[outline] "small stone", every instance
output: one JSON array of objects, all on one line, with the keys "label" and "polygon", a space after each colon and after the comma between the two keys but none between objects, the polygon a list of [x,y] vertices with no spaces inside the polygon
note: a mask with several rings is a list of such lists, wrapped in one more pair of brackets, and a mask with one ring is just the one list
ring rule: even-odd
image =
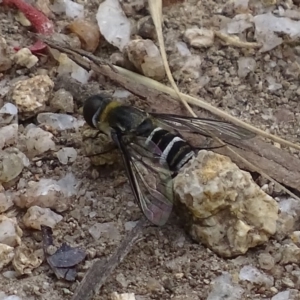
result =
[{"label": "small stone", "polygon": [[226,24],[226,33],[229,34],[238,34],[243,32],[247,29],[252,27],[253,25],[253,16],[250,14],[237,14],[232,20]]},{"label": "small stone", "polygon": [[176,45],[178,53],[174,53],[170,58],[170,66],[173,71],[173,75],[176,80],[181,80],[179,81],[185,83],[189,83],[194,80],[197,80],[197,86],[203,85],[203,80],[200,79],[200,74],[202,73],[201,68],[202,58],[198,55],[192,55],[185,42],[177,42]]},{"label": "small stone", "polygon": [[100,31],[100,32],[108,42],[118,48],[122,51],[125,46],[127,45],[130,40],[131,28],[131,24],[125,15],[122,9],[118,0],[106,0],[100,4],[96,17]]},{"label": "small stone", "polygon": [[85,217],[89,215],[91,211],[91,207],[89,206],[84,206],[81,210],[81,211],[83,215],[84,217],[85,215]]},{"label": "small stone", "polygon": [[8,245],[0,243],[0,270],[1,270],[7,265],[11,262],[14,256],[14,248]]},{"label": "small stone", "polygon": [[1,300],[21,300],[23,299],[16,295],[11,295],[9,296],[8,296],[2,299],[1,297]]},{"label": "small stone", "polygon": [[176,47],[181,56],[190,56],[192,55],[189,49],[188,48],[186,43],[182,42],[177,42],[176,45]]},{"label": "small stone", "polygon": [[284,276],[281,280],[283,285],[289,288],[294,288],[295,286],[294,282],[289,278],[285,277]]},{"label": "small stone", "polygon": [[180,77],[183,82],[190,82],[191,80],[195,80],[199,78],[200,77],[201,65],[202,61],[199,55],[191,55],[191,56],[187,56],[182,67],[181,67],[179,71]]},{"label": "small stone", "polygon": [[59,75],[59,76],[66,75],[71,75],[72,78],[83,84],[86,84],[91,76],[92,75],[92,71],[89,72],[85,70],[85,69],[78,65],[73,61],[65,54],[61,53],[58,58],[59,65],[57,71]]},{"label": "small stone", "polygon": [[274,79],[272,76],[267,76],[266,79],[269,84],[268,89],[268,90],[272,91],[276,91],[282,88],[282,84],[280,83],[276,83],[275,77]]},{"label": "small stone", "polygon": [[214,279],[212,287],[212,290],[208,296],[207,300],[218,300],[222,299],[235,300],[239,300],[244,293],[244,292],[243,288],[232,282],[232,279],[230,274],[226,272]]},{"label": "small stone", "polygon": [[50,18],[53,17],[53,14],[50,8],[50,0],[37,0],[35,4],[35,7],[45,15]]},{"label": "small stone", "polygon": [[84,18],[84,6],[81,4],[74,2],[70,0],[64,0],[65,10],[66,16],[70,18],[76,18],[80,19]]},{"label": "small stone", "polygon": [[64,294],[66,295],[70,295],[73,294],[69,289],[65,288],[62,289]]},{"label": "small stone", "polygon": [[138,221],[129,221],[127,222],[126,222],[124,226],[126,231],[130,231],[131,230],[136,226],[137,222]]},{"label": "small stone", "polygon": [[25,67],[29,69],[36,65],[38,61],[38,58],[34,55],[31,52],[28,48],[21,48],[14,56],[14,61],[19,65]]},{"label": "small stone", "polygon": [[156,40],[157,36],[156,30],[151,16],[147,16],[138,20],[137,26],[138,34],[138,35],[144,39],[147,39]]},{"label": "small stone", "polygon": [[282,253],[282,258],[280,262],[283,265],[291,263],[296,263],[296,264],[300,263],[300,248],[295,245],[296,244],[291,243],[290,244],[286,244],[281,247],[280,249],[281,255]]},{"label": "small stone", "polygon": [[284,268],[288,274],[291,274],[293,270],[293,265],[292,264],[288,264],[287,266],[286,264]]},{"label": "small stone", "polygon": [[[285,272],[284,268],[278,264],[279,263],[276,263],[273,269],[268,272],[275,278],[278,279],[282,278]],[[279,258],[277,254],[275,254],[276,256],[276,262],[278,262],[279,259],[280,261],[280,256]]]},{"label": "small stone", "polygon": [[125,68],[129,70],[136,71],[136,69],[132,63],[131,63],[126,55],[125,56],[121,53],[117,52],[118,53],[113,53],[110,57],[110,62],[114,65],[119,66]]},{"label": "small stone", "polygon": [[11,123],[17,123],[17,118],[18,110],[16,106],[14,104],[10,103],[5,103],[1,109],[0,110],[0,125],[3,126],[7,125]]},{"label": "small stone", "polygon": [[157,80],[162,80],[165,76],[165,70],[161,56],[159,50],[156,45],[152,41],[148,39],[148,40],[137,39],[129,42],[126,47],[125,50],[129,60],[135,67],[141,73],[150,78]]},{"label": "small stone", "polygon": [[56,14],[62,14],[64,13],[65,15],[65,5],[64,0],[56,0],[56,2],[55,0],[51,6],[50,4],[50,7],[51,11],[55,13]]},{"label": "small stone", "polygon": [[7,45],[6,41],[4,37],[0,36],[0,72],[4,72],[8,70],[12,67],[12,62],[10,58],[8,57],[7,50]]},{"label": "small stone", "polygon": [[54,93],[53,97],[50,101],[50,106],[55,110],[64,113],[73,113],[74,111],[74,103],[72,94],[64,89],[59,89]]},{"label": "small stone", "polygon": [[[28,182],[28,187],[17,196],[15,196],[14,203],[18,206],[22,208],[28,208],[32,206],[37,206],[45,208],[50,208],[58,212],[61,212],[67,210],[72,200],[71,197],[77,194],[77,191],[79,183],[71,172],[64,177],[57,181],[52,179],[42,179],[38,182],[32,181]],[[63,197],[64,201],[61,200]]]},{"label": "small stone", "polygon": [[250,72],[254,72],[254,71],[256,67],[256,63],[255,59],[254,59],[250,57],[239,57],[238,62],[238,76],[242,78],[245,78]]},{"label": "small stone", "polygon": [[164,290],[164,288],[160,282],[154,278],[151,278],[151,277],[147,279],[147,288],[149,292],[163,292]]},{"label": "small stone", "polygon": [[271,298],[271,300],[290,300],[290,292],[288,291],[284,291],[280,292],[276,295]]},{"label": "small stone", "polygon": [[182,279],[184,277],[184,273],[177,273],[174,275],[176,279]]},{"label": "small stone", "polygon": [[201,28],[194,27],[194,28],[187,29],[184,34],[184,37],[187,43],[196,48],[201,48],[205,47],[206,48],[212,46],[214,43],[214,34],[213,30],[206,29],[204,28],[199,29]]},{"label": "small stone", "polygon": [[50,150],[55,150],[55,144],[53,140],[52,141],[53,135],[53,134],[38,127],[31,127],[31,128],[27,130],[26,137],[26,143],[27,149],[31,154],[33,153],[37,155],[38,155]]},{"label": "small stone", "polygon": [[265,52],[270,50],[283,43],[283,39],[276,34],[277,33],[285,34],[292,38],[300,35],[300,21],[294,21],[289,18],[281,17],[277,17],[270,12],[269,13],[256,15],[254,18],[255,30],[255,36],[258,42],[262,44],[262,49],[261,47],[260,52]]},{"label": "small stone", "polygon": [[272,255],[268,253],[261,253],[260,255],[259,253],[258,261],[261,268],[265,270],[270,270],[274,267],[275,263],[275,261]]},{"label": "small stone", "polygon": [[113,292],[111,295],[111,300],[136,300],[134,293],[126,293],[120,294],[116,292]]},{"label": "small stone", "polygon": [[64,148],[63,148],[57,152],[56,153],[57,156],[60,162],[65,165],[69,163],[73,163],[76,160],[77,156],[77,151],[72,147],[66,147]]},{"label": "small stone", "polygon": [[297,219],[298,219],[298,216],[294,215],[294,214],[282,211],[280,211],[279,218],[277,223],[276,238],[278,240],[283,240],[286,236],[288,234],[292,232],[295,228]]},{"label": "small stone", "polygon": [[249,0],[237,0],[234,2],[234,6],[236,9],[240,9],[242,11],[247,11],[248,9]]},{"label": "small stone", "polygon": [[[17,272],[13,271],[6,271],[2,273],[3,277],[7,278],[8,279],[15,279],[17,276]],[[0,258],[1,256],[1,255],[0,253]],[[1,265],[0,268],[1,270]],[[8,245],[7,247],[9,247]],[[0,247],[1,248],[1,245]],[[1,250],[0,251],[1,252]]]},{"label": "small stone", "polygon": [[[177,238],[174,239],[174,245],[179,248],[183,248],[186,243],[186,239],[185,235],[181,234],[180,233],[177,237]],[[212,269],[215,266],[211,266]]]},{"label": "small stone", "polygon": [[[40,168],[43,164],[44,163],[40,160],[36,162],[36,166]],[[26,183],[24,186],[23,182],[24,183],[23,181],[22,184],[20,188],[18,189],[22,189],[26,187]],[[19,182],[20,184],[20,181]]]},{"label": "small stone", "polygon": [[54,13],[59,14],[64,14],[69,18],[77,18],[81,19],[84,18],[84,6],[81,4],[74,2],[70,0],[58,0],[54,1],[53,5],[49,5],[49,7]]},{"label": "small stone", "polygon": [[57,252],[58,248],[57,247],[53,245],[49,245],[46,250],[48,255],[52,256],[53,255]]},{"label": "small stone", "polygon": [[13,206],[13,201],[12,201],[11,197],[7,197],[5,193],[0,193],[0,213],[3,213],[4,212]]},{"label": "small stone", "polygon": [[240,270],[239,277],[240,280],[249,281],[249,282],[261,285],[266,285],[264,286],[270,287],[274,285],[274,278],[271,276],[264,273],[260,271],[256,268],[250,265],[246,265],[248,266],[245,266]]},{"label": "small stone", "polygon": [[118,90],[115,90],[113,95],[111,96],[115,98],[122,99],[127,98],[132,95],[129,91],[121,89],[116,89]]},{"label": "small stone", "polygon": [[75,209],[70,212],[70,216],[74,218],[74,219],[79,221],[81,218],[81,213],[83,213],[83,210],[79,209]]},{"label": "small stone", "polygon": [[24,167],[23,161],[21,156],[20,156],[19,152],[12,148],[9,148],[5,150],[0,150],[0,183],[8,182],[12,180],[18,176],[22,171]]},{"label": "small stone", "polygon": [[22,120],[35,116],[39,112],[44,110],[47,103],[52,90],[55,85],[48,75],[38,75],[31,78],[24,80],[18,81],[13,87],[9,94],[9,100],[13,101],[16,105],[19,111],[19,118]]},{"label": "small stone", "polygon": [[16,218],[8,218],[4,215],[0,215],[0,242],[1,244],[5,244],[9,246],[14,247],[21,244],[21,238],[23,234],[22,230],[21,230],[17,224]]},{"label": "small stone", "polygon": [[94,248],[90,248],[86,250],[87,256],[89,259],[93,259],[95,258],[97,254],[97,250]]},{"label": "small stone", "polygon": [[277,288],[273,286],[273,287],[270,288],[270,291],[274,294],[278,293],[278,289]]},{"label": "small stone", "polygon": [[23,218],[24,225],[30,228],[41,230],[41,225],[48,226],[52,228],[53,228],[64,218],[60,215],[55,213],[48,208],[43,208],[36,206],[31,206],[27,211]]},{"label": "small stone", "polygon": [[290,237],[293,242],[294,243],[298,246],[300,246],[300,231],[294,231],[291,235]]},{"label": "small stone", "polygon": [[77,67],[73,67],[73,70],[71,74],[71,77],[79,82],[83,84],[86,84],[90,78],[93,72],[93,71],[88,72],[83,68],[78,65],[75,66]]},{"label": "small stone", "polygon": [[100,34],[98,25],[90,22],[90,21],[82,19],[76,19],[76,20],[70,23],[68,27],[70,31],[78,36],[81,42],[83,50],[84,49],[85,50],[93,53],[97,48],[99,44],[100,38]]},{"label": "small stone", "polygon": [[116,281],[124,288],[126,288],[128,286],[128,282],[127,282],[125,277],[123,273],[119,273],[116,277]]},{"label": "small stone", "polygon": [[42,261],[33,253],[34,252],[25,245],[23,244],[17,248],[15,252],[15,255],[13,259],[12,264],[16,272],[20,275],[27,274],[31,274],[33,269],[35,269],[41,265]]},{"label": "small stone", "polygon": [[184,271],[186,266],[190,263],[190,259],[185,255],[183,255],[183,256],[175,258],[171,260],[165,262],[166,267],[170,270],[178,273]]},{"label": "small stone", "polygon": [[27,167],[30,165],[30,162],[27,156],[17,148],[15,147],[9,147],[11,148],[6,148],[5,150],[10,152],[8,153],[15,153],[21,160],[24,166]]},{"label": "small stone", "polygon": [[[142,11],[144,8],[145,10],[146,2],[148,0],[127,0],[123,0],[119,2],[124,12],[128,17],[132,17],[136,15]],[[165,2],[165,1],[166,0],[162,1]]]},{"label": "small stone", "polygon": [[94,211],[89,213],[89,218],[95,218],[93,217],[97,216],[97,212]]},{"label": "small stone", "polygon": [[39,124],[47,125],[53,129],[55,130],[62,131],[72,129],[78,130],[77,129],[85,124],[84,120],[79,120],[74,117],[70,115],[65,114],[47,113],[42,113],[37,116],[37,120]]},{"label": "small stone", "polygon": [[281,213],[285,213],[292,216],[293,217],[298,217],[298,215],[300,212],[300,203],[296,199],[288,197],[289,198],[284,197],[279,199],[279,205],[280,211]]},{"label": "small stone", "polygon": [[6,126],[0,128],[0,149],[2,149],[5,147],[10,146],[14,144],[16,144],[18,136],[18,124],[10,124]]},{"label": "small stone", "polygon": [[121,237],[118,229],[115,222],[108,222],[106,223],[95,223],[93,226],[89,228],[89,232],[95,240],[99,240],[100,238],[104,238],[104,239],[116,241],[120,240]]}]

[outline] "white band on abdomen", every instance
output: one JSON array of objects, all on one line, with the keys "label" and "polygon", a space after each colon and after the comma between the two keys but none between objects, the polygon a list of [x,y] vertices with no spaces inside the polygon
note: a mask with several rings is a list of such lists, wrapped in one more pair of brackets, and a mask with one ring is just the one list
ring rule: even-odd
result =
[{"label": "white band on abdomen", "polygon": [[156,127],[151,133],[148,137],[145,142],[146,145],[148,145],[150,141],[151,141],[153,137],[156,132],[162,130],[162,128],[158,127]]},{"label": "white band on abdomen", "polygon": [[182,141],[184,140],[179,137],[174,137],[172,141],[167,145],[162,154],[160,158],[160,164],[165,164],[169,153],[172,148],[177,141]]}]

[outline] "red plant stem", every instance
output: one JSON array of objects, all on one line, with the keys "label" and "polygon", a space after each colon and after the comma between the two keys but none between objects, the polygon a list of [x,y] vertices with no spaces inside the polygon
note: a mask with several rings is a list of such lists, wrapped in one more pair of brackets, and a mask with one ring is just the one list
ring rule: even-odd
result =
[{"label": "red plant stem", "polygon": [[[25,16],[31,23],[34,28],[35,28],[36,32],[42,34],[46,35],[50,35],[55,32],[54,31],[54,25],[52,21],[47,18],[44,14],[35,8],[31,5],[27,3],[22,0],[3,0],[2,4],[7,5],[13,5],[17,7]],[[31,51],[32,52],[40,52],[46,48],[46,46],[43,42],[39,41],[38,41],[33,45],[29,47],[28,47]],[[19,50],[21,48],[17,47],[16,46],[15,50]]]}]

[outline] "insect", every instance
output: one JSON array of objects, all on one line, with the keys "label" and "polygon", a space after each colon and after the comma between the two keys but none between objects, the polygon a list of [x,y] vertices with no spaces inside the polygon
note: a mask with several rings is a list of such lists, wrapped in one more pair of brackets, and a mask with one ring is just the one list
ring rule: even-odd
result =
[{"label": "insect", "polygon": [[180,132],[188,132],[208,136],[212,135],[222,138],[248,139],[254,137],[253,133],[241,127],[225,122],[208,119],[188,117],[178,115],[155,113],[148,113],[132,106],[124,105],[106,96],[100,94],[89,97],[84,103],[83,114],[88,125],[109,136],[121,152],[128,178],[134,195],[140,208],[149,221],[158,226],[164,225],[167,221],[172,210],[173,202],[173,195],[172,176],[196,154],[196,149],[181,137]]}]

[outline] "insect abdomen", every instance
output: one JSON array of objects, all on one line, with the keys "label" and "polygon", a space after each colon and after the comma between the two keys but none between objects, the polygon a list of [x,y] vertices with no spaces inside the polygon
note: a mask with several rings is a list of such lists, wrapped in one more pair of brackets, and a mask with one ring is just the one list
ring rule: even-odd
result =
[{"label": "insect abdomen", "polygon": [[191,146],[185,141],[178,136],[164,129],[157,127],[151,133],[148,138],[146,142],[151,141],[158,146],[162,153],[160,160],[162,164],[166,162],[168,165],[171,171],[175,172],[179,170],[188,160],[194,156],[194,152]]}]

